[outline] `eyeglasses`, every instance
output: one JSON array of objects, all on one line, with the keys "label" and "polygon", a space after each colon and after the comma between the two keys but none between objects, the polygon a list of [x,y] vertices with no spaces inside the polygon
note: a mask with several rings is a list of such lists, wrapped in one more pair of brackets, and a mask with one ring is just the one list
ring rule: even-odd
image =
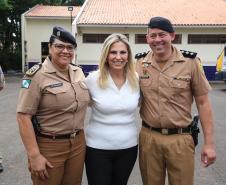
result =
[{"label": "eyeglasses", "polygon": [[62,52],[66,47],[66,49],[68,52],[73,52],[75,48],[73,45],[68,45],[58,44],[57,43],[53,44],[54,46],[57,50]]}]

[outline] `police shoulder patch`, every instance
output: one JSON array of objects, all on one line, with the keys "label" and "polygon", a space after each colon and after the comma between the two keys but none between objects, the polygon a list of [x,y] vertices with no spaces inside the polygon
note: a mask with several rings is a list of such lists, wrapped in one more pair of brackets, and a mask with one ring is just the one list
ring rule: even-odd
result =
[{"label": "police shoulder patch", "polygon": [[28,76],[33,76],[40,68],[41,70],[42,64],[43,63],[39,63],[35,65],[28,70],[26,72],[27,77]]},{"label": "police shoulder patch", "polygon": [[143,53],[138,53],[135,55],[135,59],[145,58],[144,57],[149,53],[147,52],[141,52]]},{"label": "police shoulder patch", "polygon": [[188,51],[184,50],[180,50],[184,57],[194,59],[196,57],[197,53],[195,52]]},{"label": "police shoulder patch", "polygon": [[31,80],[29,79],[23,79],[22,81],[21,88],[23,88],[28,89],[31,83]]}]

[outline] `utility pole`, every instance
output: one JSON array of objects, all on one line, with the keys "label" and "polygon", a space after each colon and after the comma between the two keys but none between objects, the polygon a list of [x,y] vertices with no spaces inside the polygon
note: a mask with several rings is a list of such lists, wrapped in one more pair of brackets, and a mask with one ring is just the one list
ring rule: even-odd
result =
[{"label": "utility pole", "polygon": [[71,34],[72,32],[72,16],[73,6],[69,6],[68,9],[69,12],[70,10],[70,14],[71,26]]}]

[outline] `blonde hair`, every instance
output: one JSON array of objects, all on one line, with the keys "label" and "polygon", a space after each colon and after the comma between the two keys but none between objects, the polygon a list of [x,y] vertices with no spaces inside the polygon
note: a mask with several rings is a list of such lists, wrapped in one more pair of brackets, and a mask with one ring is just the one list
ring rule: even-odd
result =
[{"label": "blonde hair", "polygon": [[99,67],[100,74],[98,79],[99,87],[103,89],[107,87],[109,71],[109,66],[107,60],[108,55],[111,47],[114,43],[119,42],[121,42],[125,44],[127,48],[128,52],[128,61],[125,67],[126,78],[127,78],[129,83],[133,90],[138,88],[138,79],[136,75],[135,65],[133,60],[131,48],[129,45],[129,43],[127,37],[124,35],[119,33],[115,33],[113,34],[112,34],[106,38],[103,45],[101,54],[100,58]]}]

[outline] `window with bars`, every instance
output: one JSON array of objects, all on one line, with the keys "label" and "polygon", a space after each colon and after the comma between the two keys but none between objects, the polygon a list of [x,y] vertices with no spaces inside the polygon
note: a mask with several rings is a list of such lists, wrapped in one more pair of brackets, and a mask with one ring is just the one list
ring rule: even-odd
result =
[{"label": "window with bars", "polygon": [[206,35],[202,34],[189,34],[188,37],[188,44],[219,44],[226,43],[226,34],[204,34]]},{"label": "window with bars", "polygon": [[[103,43],[104,41],[110,34],[83,34],[83,43]],[[129,34],[124,34],[125,35],[129,40]]]},{"label": "window with bars", "polygon": [[[147,43],[146,40],[146,34],[135,34],[135,44],[146,44]],[[182,42],[182,34],[176,34],[175,37],[174,41],[171,43],[177,44],[181,44]]]},{"label": "window with bars", "polygon": [[48,55],[49,53],[48,42],[41,42],[41,58],[43,63],[44,61]]}]

